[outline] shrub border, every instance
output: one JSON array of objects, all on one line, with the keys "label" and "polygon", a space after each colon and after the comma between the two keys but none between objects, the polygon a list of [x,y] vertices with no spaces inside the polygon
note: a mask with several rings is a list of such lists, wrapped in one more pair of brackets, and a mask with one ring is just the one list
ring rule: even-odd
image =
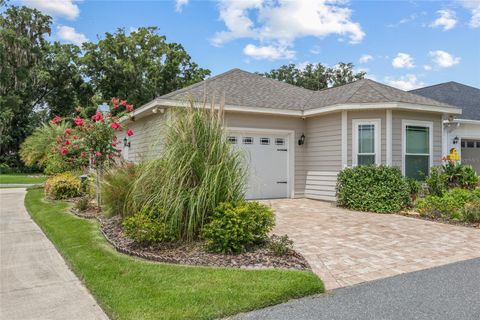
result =
[{"label": "shrub border", "polygon": [[290,268],[274,267],[255,267],[228,265],[230,266],[221,266],[209,264],[194,264],[180,263],[177,261],[170,260],[154,254],[145,253],[141,253],[137,251],[129,249],[119,245],[113,240],[105,233],[103,228],[104,224],[100,216],[85,215],[81,213],[77,210],[71,207],[70,213],[80,218],[90,220],[96,220],[100,225],[100,230],[102,234],[109,244],[113,246],[116,251],[130,256],[144,259],[149,261],[179,265],[186,266],[200,267],[223,268],[231,268],[251,270],[280,270],[301,271],[312,272],[312,269],[310,265],[303,255],[297,251],[293,249],[296,254],[301,256],[305,261],[307,268],[303,269]]}]

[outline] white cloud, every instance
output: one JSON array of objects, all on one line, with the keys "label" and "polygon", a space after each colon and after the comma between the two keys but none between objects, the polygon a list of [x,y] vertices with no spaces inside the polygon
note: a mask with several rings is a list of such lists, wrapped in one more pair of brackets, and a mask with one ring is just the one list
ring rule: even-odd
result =
[{"label": "white cloud", "polygon": [[387,27],[394,28],[394,27],[398,27],[401,25],[406,24],[412,22],[418,18],[427,14],[425,11],[421,11],[423,12],[413,13],[407,17],[400,20],[398,23],[392,24],[387,25]]},{"label": "white cloud", "polygon": [[451,10],[440,10],[436,12],[439,16],[436,20],[432,22],[431,27],[443,27],[443,31],[449,30],[455,27],[457,21],[455,12]]},{"label": "white cloud", "polygon": [[480,27],[480,1],[476,0],[459,0],[463,7],[470,11],[472,16],[469,23],[470,27],[475,28],[476,28]]},{"label": "white cloud", "polygon": [[310,54],[311,53],[315,55],[317,55],[321,53],[321,47],[317,45],[313,46],[310,50]]},{"label": "white cloud", "polygon": [[22,0],[22,3],[26,6],[30,7],[35,8],[47,14],[54,16],[64,17],[71,20],[77,18],[80,12],[79,7],[75,4],[75,0]]},{"label": "white cloud", "polygon": [[295,39],[309,36],[318,37],[325,37],[333,34],[343,37],[348,37],[351,43],[361,42],[365,35],[359,23],[353,22],[351,18],[352,11],[346,6],[344,1],[330,0],[313,1],[309,0],[299,0],[295,1],[283,0],[274,1],[266,0],[245,0],[241,1],[229,0],[219,0],[219,12],[220,18],[225,24],[226,30],[216,33],[211,40],[213,45],[221,45],[229,41],[242,38],[258,40],[262,46],[274,46],[278,49],[292,47]]},{"label": "white cloud", "polygon": [[72,43],[79,46],[84,42],[88,42],[88,39],[84,34],[76,32],[77,31],[73,28],[68,26],[58,26],[57,29],[57,37],[61,40],[68,43]]},{"label": "white cloud", "polygon": [[445,51],[439,50],[435,50],[437,51],[430,51],[429,54],[432,58],[432,60],[438,67],[445,68],[451,67],[459,63],[460,63],[461,58],[460,57],[456,57],[449,53]]},{"label": "white cloud", "polygon": [[415,67],[414,62],[414,60],[409,54],[405,53],[398,53],[396,57],[392,60],[392,66],[395,68],[413,68]]},{"label": "white cloud", "polygon": [[295,52],[285,47],[265,46],[257,46],[252,44],[248,44],[243,50],[244,54],[251,57],[255,59],[266,59],[270,60],[287,59],[293,59],[295,56]]},{"label": "white cloud", "polygon": [[429,65],[425,65],[423,66],[424,70],[428,71],[432,70],[432,67]]},{"label": "white cloud", "polygon": [[407,91],[415,89],[421,87],[425,86],[426,84],[418,79],[416,75],[412,74],[408,74],[406,75],[396,79],[395,78],[387,77],[385,78],[385,82],[389,85],[390,85],[399,89]]},{"label": "white cloud", "polygon": [[372,56],[368,54],[364,54],[360,57],[359,62],[362,63],[366,63],[371,60],[373,60],[373,56]]},{"label": "white cloud", "polygon": [[188,5],[189,0],[176,0],[176,10],[177,12],[181,12],[183,8],[187,3]]}]

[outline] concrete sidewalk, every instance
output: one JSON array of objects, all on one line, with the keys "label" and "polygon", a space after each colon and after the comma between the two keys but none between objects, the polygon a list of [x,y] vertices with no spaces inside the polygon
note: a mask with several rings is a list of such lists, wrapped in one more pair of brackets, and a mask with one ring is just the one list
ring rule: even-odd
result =
[{"label": "concrete sidewalk", "polygon": [[71,320],[104,319],[109,319],[84,286],[68,267],[53,245],[35,223],[31,219],[24,206],[25,189],[0,189],[0,318],[13,320],[18,319],[67,319]]}]

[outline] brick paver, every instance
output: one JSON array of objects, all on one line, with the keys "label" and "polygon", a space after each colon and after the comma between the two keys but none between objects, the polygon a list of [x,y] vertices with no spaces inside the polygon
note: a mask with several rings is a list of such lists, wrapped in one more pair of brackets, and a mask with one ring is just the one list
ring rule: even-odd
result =
[{"label": "brick paver", "polygon": [[314,271],[324,282],[328,290],[437,266],[472,258],[480,257],[480,229],[449,225],[396,215],[379,214],[351,211],[340,208],[331,203],[305,199],[265,200],[275,209],[277,222],[274,232],[278,234],[288,234],[295,244],[295,248],[304,255]]}]

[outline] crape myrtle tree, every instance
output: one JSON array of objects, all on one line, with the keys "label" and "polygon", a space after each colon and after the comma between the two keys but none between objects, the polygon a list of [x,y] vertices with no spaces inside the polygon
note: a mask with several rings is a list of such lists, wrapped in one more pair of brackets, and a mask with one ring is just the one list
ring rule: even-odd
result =
[{"label": "crape myrtle tree", "polygon": [[308,64],[302,68],[294,64],[283,65],[276,69],[272,69],[271,71],[257,74],[270,78],[285,82],[297,86],[312,90],[318,90],[341,85],[365,78],[366,72],[361,72],[355,73],[353,63],[342,63],[330,68],[319,63],[317,64]]},{"label": "crape myrtle tree", "polygon": [[[97,206],[100,208],[101,201],[100,194],[100,180],[102,176],[103,168],[120,156],[120,150],[116,146],[122,142],[117,140],[116,133],[126,129],[124,124],[120,120],[134,110],[133,104],[129,104],[126,100],[121,100],[117,98],[112,98],[108,111],[104,112],[98,111],[92,116],[88,117],[84,109],[79,107],[76,111],[77,113],[76,117],[64,118],[56,115],[51,121],[51,125],[57,125],[65,122],[70,125],[66,128],[62,134],[56,137],[56,144],[53,151],[61,154],[66,162],[73,163],[79,168],[87,164],[96,171],[96,181],[95,185]],[[129,128],[126,132],[126,136],[133,136],[133,131]]]}]

